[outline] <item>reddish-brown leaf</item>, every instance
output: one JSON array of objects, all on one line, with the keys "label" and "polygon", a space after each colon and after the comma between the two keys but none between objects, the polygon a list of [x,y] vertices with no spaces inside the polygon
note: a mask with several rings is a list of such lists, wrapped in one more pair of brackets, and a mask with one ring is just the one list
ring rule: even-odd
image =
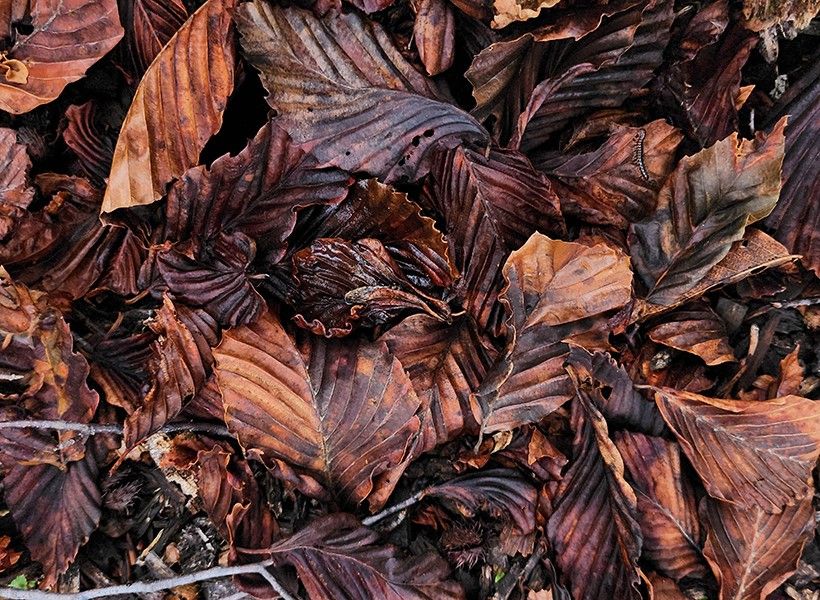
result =
[{"label": "reddish-brown leaf", "polygon": [[[612,134],[596,151],[571,156],[561,153],[539,155],[534,165],[550,177],[564,213],[593,223],[626,229],[630,223],[643,219],[654,209],[657,196],[658,183],[663,182],[672,170],[675,152],[683,137],[682,133],[661,119],[647,124],[641,128],[615,125]],[[638,147],[641,153],[640,161],[635,159]]]},{"label": "reddish-brown leaf", "polygon": [[132,448],[149,435],[157,430],[181,411],[185,403],[203,388],[214,360],[209,348],[217,343],[216,324],[205,315],[174,304],[165,296],[162,307],[157,311],[155,319],[148,324],[159,338],[152,345],[153,352],[148,369],[152,379],[150,389],[142,400],[142,405],[125,421],[124,436],[126,446]]},{"label": "reddish-brown leaf", "polygon": [[282,128],[270,123],[263,126],[242,152],[235,156],[225,155],[215,160],[210,169],[200,166],[190,169],[169,189],[164,238],[177,243],[191,238],[195,244],[206,244],[216,239],[224,232],[238,231],[252,238],[263,255],[270,262],[277,262],[285,251],[285,242],[295,226],[297,210],[315,204],[336,204],[343,198],[351,181],[347,175],[335,169],[318,169],[313,158],[296,146]]},{"label": "reddish-brown leaf", "polygon": [[571,583],[571,591],[575,600],[599,600],[603,598],[616,598],[626,600],[639,600],[641,596],[637,588],[640,580],[640,572],[637,565],[642,543],[641,529],[636,519],[637,503],[636,495],[624,478],[624,463],[616,447],[609,438],[606,423],[585,391],[579,391],[572,409],[572,422],[575,433],[573,448],[574,455],[569,469],[559,487],[554,502],[554,511],[548,521],[547,534],[556,554],[557,563]]},{"label": "reddish-brown leaf", "polygon": [[820,61],[816,63],[801,79],[792,84],[773,110],[771,122],[783,115],[789,115],[789,123],[786,129],[785,156],[783,167],[783,183],[778,203],[764,223],[772,230],[775,237],[793,253],[802,255],[802,262],[820,276],[820,213],[817,202],[809,200],[820,197],[820,160],[818,146],[815,141],[820,135]]},{"label": "reddish-brown leaf", "polygon": [[677,437],[686,455],[699,474],[707,491],[713,497],[750,510],[758,506],[768,512],[777,513],[801,500],[811,489],[809,480],[820,450],[820,403],[796,396],[788,396],[767,401],[743,401],[716,399],[663,387],[656,392],[656,401],[667,423]]},{"label": "reddish-brown leaf", "polygon": [[657,343],[698,356],[708,365],[712,366],[736,360],[732,349],[728,342],[726,327],[722,320],[707,304],[696,304],[664,316],[663,321],[648,328],[648,336]]},{"label": "reddish-brown leaf", "polygon": [[497,334],[501,328],[502,308],[498,301],[498,294],[503,284],[501,269],[510,252],[518,248],[536,231],[560,235],[565,230],[557,199],[546,177],[535,171],[525,156],[513,151],[493,149],[487,157],[461,146],[438,157],[429,180],[427,190],[431,200],[445,219],[448,239],[457,266],[462,272],[460,288],[465,308],[476,320],[481,328],[488,328]]},{"label": "reddish-brown leaf", "polygon": [[448,579],[449,569],[446,563],[433,552],[415,557],[402,557],[394,546],[380,544],[376,533],[365,527],[352,515],[337,513],[315,519],[306,527],[290,537],[275,543],[271,548],[273,557],[295,567],[302,583],[311,598],[330,598],[341,600],[362,600],[369,598],[384,600],[459,600],[464,598],[464,592],[457,583]]},{"label": "reddish-brown leaf", "polygon": [[741,239],[746,226],[768,215],[777,201],[780,187],[780,169],[783,158],[785,120],[781,120],[769,135],[759,134],[754,141],[741,140],[734,134],[693,156],[683,158],[661,190],[655,214],[631,227],[631,253],[636,272],[647,288],[646,299],[655,304],[676,305],[686,293],[696,286],[710,270],[728,254],[732,243]]},{"label": "reddish-brown leaf", "polygon": [[69,463],[62,469],[46,464],[30,466],[21,464],[13,467],[4,477],[5,499],[17,526],[33,559],[42,564],[45,576],[42,585],[47,588],[55,584],[58,576],[66,571],[75,558],[80,547],[97,527],[100,517],[101,497],[97,482],[98,468],[92,453],[88,452],[82,460]]},{"label": "reddish-brown leaf", "polygon": [[535,513],[537,498],[537,490],[513,469],[489,469],[470,473],[454,478],[444,483],[433,486],[425,490],[424,497],[436,497],[456,504],[465,516],[473,517],[478,510],[485,510],[495,517],[508,519],[514,527],[516,535],[528,535],[534,531],[536,526]]},{"label": "reddish-brown leaf", "polygon": [[707,532],[707,537],[704,553],[720,586],[720,600],[765,600],[796,570],[799,557],[806,542],[812,537],[815,522],[811,493],[794,505],[787,507],[780,513],[772,514],[760,507],[741,507],[728,503],[706,498],[702,501],[701,512]]},{"label": "reddish-brown leaf", "polygon": [[446,0],[419,0],[418,8],[414,25],[414,39],[422,62],[428,74],[432,76],[440,74],[451,67],[455,56],[455,32],[456,22],[453,6]]},{"label": "reddish-brown leaf", "polygon": [[664,421],[654,402],[643,397],[624,368],[617,363],[608,353],[598,351],[591,353],[577,346],[573,346],[570,350],[566,362],[573,367],[579,380],[588,386],[599,388],[602,393],[593,396],[594,401],[603,402],[597,406],[609,423],[650,435],[660,435],[667,431]]},{"label": "reddish-brown leaf", "polygon": [[[578,41],[559,40],[550,42],[545,61],[552,69],[528,96],[526,105],[517,121],[510,145],[528,152],[538,147],[571,122],[594,110],[620,106],[626,98],[639,89],[651,79],[653,71],[661,64],[664,50],[669,40],[672,21],[674,16],[673,3],[667,0],[652,0],[630,8],[607,19],[592,33]],[[574,71],[576,76],[567,78],[563,75]]]},{"label": "reddish-brown leaf", "polygon": [[244,447],[258,450],[269,462],[280,460],[317,481],[328,491],[347,501],[359,503],[370,496],[371,507],[383,504],[395,485],[414,446],[419,427],[418,411],[420,404],[404,371],[383,343],[371,344],[347,338],[342,342],[327,342],[320,338],[303,339],[298,347],[283,328],[275,314],[268,312],[253,324],[225,332],[221,343],[214,351],[217,378],[223,394],[227,423]]},{"label": "reddish-brown leaf", "polygon": [[[34,191],[28,184],[27,179],[31,164],[25,145],[17,143],[17,133],[12,129],[0,128],[0,148],[2,148],[2,155],[0,159],[0,205],[6,205],[26,209],[34,198]],[[9,233],[10,227],[0,220],[0,241]]]},{"label": "reddish-brown leaf", "polygon": [[[231,15],[236,0],[208,0],[183,26],[161,51],[142,78],[122,127],[116,146],[108,185],[101,209],[104,214],[120,208],[151,204],[164,195],[168,184],[199,162],[199,155],[208,140],[220,127],[224,110],[234,85],[235,45]],[[200,51],[190,52],[196,46]]]},{"label": "reddish-brown leaf", "polygon": [[242,37],[241,41],[245,56],[258,70],[269,94],[268,103],[279,113],[278,121],[296,141],[317,157],[321,165],[332,165],[351,172],[365,172],[389,183],[404,180],[416,181],[428,171],[435,150],[442,147],[451,148],[468,139],[487,143],[487,134],[474,119],[445,100],[432,84],[406,61],[380,26],[354,13],[344,14],[333,13],[320,20],[306,10],[276,6],[259,0],[242,4],[237,10],[237,21]]},{"label": "reddish-brown leaf", "polygon": [[187,19],[188,13],[183,0],[119,0],[120,12],[125,29],[125,41],[134,75],[140,78],[162,49]]},{"label": "reddish-brown leaf", "polygon": [[289,242],[293,248],[305,248],[316,238],[340,238],[349,240],[371,238],[379,240],[414,283],[426,288],[433,286],[446,287],[451,285],[457,274],[457,270],[450,260],[447,241],[438,229],[434,220],[422,214],[420,206],[408,198],[406,194],[380,183],[375,178],[357,183],[352,187],[348,196],[341,204],[306,210]]},{"label": "reddish-brown leaf", "polygon": [[381,338],[402,363],[423,406],[421,432],[420,453],[429,450],[460,435],[477,433],[480,411],[472,395],[477,389],[490,367],[498,357],[498,351],[487,337],[481,334],[470,316],[460,317],[451,325],[425,315],[412,315],[391,329]]},{"label": "reddish-brown leaf", "polygon": [[680,451],[677,445],[662,438],[647,436],[639,433],[617,432],[614,440],[626,466],[627,476],[637,496],[637,513],[643,535],[643,553],[660,571],[676,580],[689,576],[702,577],[705,571],[700,549],[701,543],[701,532],[693,486],[681,469]]},{"label": "reddish-brown leaf", "polygon": [[402,313],[421,312],[441,321],[450,321],[450,308],[444,301],[431,296],[414,286],[378,239],[364,239],[350,243],[344,240],[323,238],[316,241],[310,247],[296,253],[292,258],[295,289],[291,302],[298,311],[295,322],[315,333],[329,337],[339,337],[349,334],[356,324],[371,326],[383,324]]},{"label": "reddish-brown leaf", "polygon": [[179,300],[193,307],[201,307],[223,327],[233,327],[245,324],[258,318],[265,306],[264,301],[252,285],[248,271],[256,250],[254,241],[239,231],[231,234],[221,234],[213,241],[213,245],[196,252],[185,252],[187,244],[180,244],[176,246],[164,245],[155,253],[157,271],[162,281],[162,286],[175,300]]},{"label": "reddish-brown leaf", "polygon": [[503,270],[507,284],[500,296],[508,311],[507,327],[511,334],[506,353],[482,384],[476,395],[482,407],[484,431],[488,433],[508,429],[539,420],[569,400],[574,394],[572,384],[563,366],[569,347],[564,341],[578,335],[580,344],[589,346],[591,350],[607,347],[606,315],[624,306],[630,300],[632,275],[627,258],[602,244],[590,247],[579,244],[554,240],[536,232],[522,247],[511,254]]},{"label": "reddish-brown leaf", "polygon": [[0,83],[0,109],[16,114],[24,113],[57,98],[67,85],[82,78],[86,71],[116,45],[123,35],[118,14],[117,0],[38,0],[31,3],[31,34],[25,35],[19,34],[13,45],[3,56],[0,66],[4,67],[5,76]]}]

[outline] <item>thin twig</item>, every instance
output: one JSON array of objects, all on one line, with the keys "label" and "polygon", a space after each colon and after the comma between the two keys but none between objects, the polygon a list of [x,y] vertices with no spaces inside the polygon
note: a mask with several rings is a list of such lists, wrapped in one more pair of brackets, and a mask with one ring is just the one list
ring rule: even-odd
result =
[{"label": "thin twig", "polygon": [[74,593],[62,593],[46,592],[38,590],[21,590],[13,588],[0,588],[0,598],[6,598],[10,600],[88,600],[126,594],[144,594],[162,591],[207,580],[245,574],[257,574],[264,578],[284,600],[298,600],[290,594],[266,568],[272,565],[272,559],[261,562],[227,567],[215,567],[194,573],[147,582],[136,582],[128,584],[110,586]]},{"label": "thin twig", "polygon": [[[55,420],[15,420],[13,421],[0,422],[0,429],[39,429],[67,431],[75,431],[86,436],[101,434],[123,435],[123,426],[116,424],[88,424]],[[175,422],[164,425],[159,431],[165,433],[171,433],[183,431],[205,433],[225,437],[232,437],[227,428],[222,425],[209,423]]]},{"label": "thin twig", "polygon": [[54,420],[16,420],[12,421],[0,422],[0,429],[30,429],[66,430],[75,431],[84,435],[109,434],[122,435],[123,429],[120,425],[112,424],[87,424]]},{"label": "thin twig", "polygon": [[406,509],[418,503],[428,492],[428,488],[425,488],[401,502],[391,507],[386,508],[380,512],[373,515],[362,520],[362,523],[366,526],[370,526],[393,514]]}]

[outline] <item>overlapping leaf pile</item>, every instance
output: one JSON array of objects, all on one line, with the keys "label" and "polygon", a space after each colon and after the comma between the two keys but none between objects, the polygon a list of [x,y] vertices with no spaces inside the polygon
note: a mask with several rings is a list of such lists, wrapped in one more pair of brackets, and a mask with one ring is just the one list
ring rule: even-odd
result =
[{"label": "overlapping leaf pile", "polygon": [[[801,597],[817,584],[814,480],[820,445],[817,336],[820,263],[820,63],[815,52],[817,2],[622,0],[349,0],[286,5],[272,0],[16,0],[1,2],[0,145],[0,463],[4,507],[0,519],[0,582],[37,581],[42,588],[70,591],[268,559],[270,573],[292,596],[318,599],[571,598],[585,600],[699,597],[740,600]],[[246,576],[233,584],[262,598],[276,595],[263,578]]]}]

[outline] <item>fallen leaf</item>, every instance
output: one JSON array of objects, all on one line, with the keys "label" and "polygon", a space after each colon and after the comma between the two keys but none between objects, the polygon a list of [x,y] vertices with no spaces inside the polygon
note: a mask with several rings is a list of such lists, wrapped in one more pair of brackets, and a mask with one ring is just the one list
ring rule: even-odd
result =
[{"label": "fallen leaf", "polygon": [[280,460],[315,479],[324,489],[349,502],[358,503],[369,497],[373,508],[383,504],[405,467],[419,428],[419,420],[415,413],[421,405],[401,365],[388,351],[384,344],[368,344],[361,341],[327,342],[319,338],[304,339],[297,347],[273,313],[268,312],[253,324],[226,331],[220,344],[214,351],[217,377],[225,405],[227,424],[244,447],[256,449],[268,460]]},{"label": "fallen leaf", "polygon": [[[199,162],[199,155],[208,140],[220,128],[223,112],[234,86],[235,43],[230,12],[236,0],[208,0],[188,20],[163,48],[142,78],[124,122],[116,145],[108,185],[100,212],[109,213],[117,209],[154,203],[166,193],[166,186]],[[190,53],[188,47],[198,43],[209,51]]]},{"label": "fallen leaf", "polygon": [[[692,393],[663,388],[656,391],[656,401],[667,423],[678,439],[686,455],[699,474],[708,493],[713,497],[749,510],[758,507],[770,513],[778,513],[800,501],[810,490],[810,474],[820,452],[820,405],[805,398],[789,396],[761,402],[715,399]],[[726,459],[731,461],[732,469],[724,467]]]}]

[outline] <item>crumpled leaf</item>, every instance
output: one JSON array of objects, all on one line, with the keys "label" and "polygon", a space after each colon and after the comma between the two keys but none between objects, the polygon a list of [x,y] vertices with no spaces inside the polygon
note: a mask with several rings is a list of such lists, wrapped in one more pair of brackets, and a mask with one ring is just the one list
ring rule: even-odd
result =
[{"label": "crumpled leaf", "polygon": [[768,512],[778,513],[800,501],[811,489],[809,480],[820,450],[820,404],[797,396],[787,396],[766,401],[749,401],[714,399],[689,392],[663,388],[656,391],[656,401],[665,420],[678,439],[686,455],[699,474],[707,491],[713,497],[749,510],[759,507]]},{"label": "crumpled leaf", "polygon": [[736,360],[728,339],[725,324],[707,304],[696,304],[673,312],[665,316],[662,322],[648,327],[648,337],[657,343],[689,353],[699,357],[709,366],[732,362]]},{"label": "crumpled leaf", "polygon": [[299,312],[295,318],[298,324],[320,335],[339,337],[349,334],[355,325],[373,326],[385,323],[400,313],[421,312],[442,321],[450,321],[450,309],[444,301],[428,295],[414,286],[378,240],[364,239],[353,242],[337,239],[321,238],[304,250],[297,252],[293,257],[293,275],[295,282],[295,292],[291,302]]},{"label": "crumpled leaf", "polygon": [[210,347],[217,344],[217,325],[205,315],[199,314],[182,306],[175,306],[167,296],[149,326],[159,338],[152,344],[152,353],[148,370],[151,375],[151,386],[142,400],[141,406],[126,419],[124,426],[124,440],[127,447],[132,448],[179,413],[186,402],[191,400],[204,386],[213,363]]},{"label": "crumpled leaf", "polygon": [[604,17],[610,17],[640,4],[640,0],[622,0],[604,5],[576,6],[562,12],[558,6],[549,12],[554,16],[549,23],[530,32],[512,38],[481,45],[465,75],[472,85],[476,105],[471,114],[484,123],[491,116],[496,118],[492,131],[499,134],[500,139],[507,140],[517,126],[519,117],[537,85],[548,77],[561,76],[553,79],[552,87],[558,86],[581,73],[595,68],[598,60],[582,62],[568,68],[553,68],[553,61],[545,60],[549,49],[559,44],[548,44],[557,40],[565,40],[559,45],[565,46],[588,35],[599,27]]},{"label": "crumpled leaf", "polygon": [[62,136],[67,146],[74,152],[83,171],[90,180],[102,187],[110,171],[116,138],[108,132],[102,131],[97,122],[98,116],[101,112],[99,103],[91,100],[80,105],[71,105],[65,110],[66,127],[63,131]]},{"label": "crumpled leaf", "polygon": [[[284,8],[255,0],[237,8],[237,21],[245,57],[258,70],[269,94],[268,102],[277,111],[279,124],[325,166],[335,166],[350,172],[365,172],[387,183],[418,180],[429,170],[434,149],[454,147],[467,139],[486,144],[487,134],[474,119],[453,105],[443,102],[444,96],[405,60],[379,25],[365,20],[356,13],[330,15],[320,20],[307,11],[295,8]],[[372,145],[375,138],[381,140],[377,146]]]},{"label": "crumpled leaf", "polygon": [[94,290],[107,289],[123,295],[136,294],[138,290],[137,281],[140,266],[145,257],[145,248],[131,231],[122,227],[102,224],[99,220],[100,193],[89,181],[82,178],[45,173],[36,177],[37,185],[50,202],[37,212],[26,212],[16,224],[14,233],[5,245],[0,243],[0,260],[23,282],[51,293],[77,299]]},{"label": "crumpled leaf", "polygon": [[124,34],[119,22],[117,0],[36,0],[31,3],[31,34],[19,35],[0,62],[5,74],[0,84],[0,109],[15,114],[26,113],[57,98],[67,85],[82,78],[88,69],[116,45]]},{"label": "crumpled leaf", "polygon": [[[663,182],[672,169],[675,152],[683,137],[682,133],[662,120],[651,122],[640,128],[615,125],[612,135],[595,151],[574,155],[559,153],[538,156],[535,167],[547,174],[560,200],[563,213],[580,218],[587,222],[626,229],[630,223],[644,219],[655,207],[659,182]],[[641,169],[634,159],[635,149],[639,142],[642,149],[642,162],[647,178],[643,176]],[[641,133],[644,137],[639,141]]]},{"label": "crumpled leaf", "polygon": [[[483,416],[482,430],[486,433],[505,430],[539,420],[569,400],[574,394],[571,381],[563,366],[569,347],[564,341],[576,336],[583,337],[582,343],[592,349],[606,347],[605,315],[623,307],[631,298],[631,275],[628,258],[602,244],[591,247],[552,239],[536,232],[522,247],[511,254],[503,270],[506,285],[500,296],[508,312],[507,326],[510,333],[506,353],[483,382],[476,396],[481,405]],[[598,318],[597,324],[591,321],[593,316]]]},{"label": "crumpled leaf", "polygon": [[[267,311],[256,323],[224,332],[221,344],[214,350],[218,383],[223,395],[227,423],[244,447],[256,449],[268,462],[281,461],[310,477],[323,489],[346,501],[358,503],[369,497],[373,508],[382,505],[395,485],[415,442],[419,427],[417,414],[420,404],[404,371],[383,343],[370,344],[348,338],[340,342],[311,337],[295,343],[283,328],[275,314]],[[315,486],[307,491],[316,495]]]},{"label": "crumpled leaf", "polygon": [[[199,155],[208,140],[220,127],[224,110],[234,85],[235,45],[231,15],[236,0],[208,0],[188,20],[161,51],[142,78],[124,122],[117,141],[109,180],[101,210],[105,214],[121,208],[152,204],[165,194],[167,184],[199,162]],[[200,47],[201,51],[189,52],[191,45]]]},{"label": "crumpled leaf", "polygon": [[698,519],[696,500],[693,486],[681,468],[680,450],[676,444],[662,438],[624,431],[615,433],[615,444],[626,466],[627,476],[636,494],[638,516],[643,536],[643,556],[652,562],[659,570],[677,581],[687,576],[702,577],[705,572],[701,551],[701,528]]},{"label": "crumpled leaf", "polygon": [[789,115],[789,123],[787,127],[780,199],[772,212],[765,221],[765,225],[773,231],[773,235],[793,253],[801,255],[803,264],[820,276],[820,213],[815,202],[806,199],[820,197],[820,161],[817,156],[817,144],[813,142],[820,136],[820,64],[813,66],[800,80],[792,84],[773,110],[771,122],[783,115]]},{"label": "crumpled leaf", "polygon": [[[703,147],[710,146],[738,129],[738,112],[741,94],[741,72],[758,38],[737,24],[727,26],[729,18],[728,0],[721,0],[698,12],[688,24],[680,47],[697,50],[670,65],[656,81],[656,89],[666,108],[682,122]],[[706,31],[711,35],[708,39],[705,35]]]},{"label": "crumpled leaf", "polygon": [[58,576],[66,571],[75,558],[80,547],[97,527],[101,513],[101,495],[97,483],[98,469],[95,457],[89,451],[82,460],[69,463],[62,469],[46,464],[30,466],[21,464],[12,467],[3,479],[5,487],[5,501],[33,559],[42,564],[44,572],[43,587],[49,588],[55,584]]},{"label": "crumpled leaf", "polygon": [[780,513],[771,514],[760,507],[741,507],[728,503],[705,498],[701,504],[701,514],[708,533],[704,549],[704,553],[720,586],[720,600],[765,600],[795,571],[804,546],[813,534],[815,524],[811,493],[794,505],[787,507]]},{"label": "crumpled leaf", "polygon": [[487,157],[462,146],[439,156],[429,179],[427,188],[431,201],[445,217],[448,240],[457,266],[462,273],[460,288],[465,308],[481,326],[499,334],[502,308],[498,301],[498,292],[503,284],[501,269],[510,251],[519,248],[535,230],[559,235],[565,230],[557,199],[547,179],[533,169],[528,160],[517,152],[498,149],[492,149]]},{"label": "crumpled leaf", "polygon": [[513,23],[517,22],[524,21],[538,17],[542,10],[546,8],[550,8],[558,4],[559,0],[538,0],[534,2],[531,0],[493,0],[493,7],[494,16],[491,26],[498,29],[503,28]]},{"label": "crumpled leaf", "polygon": [[317,238],[331,238],[354,239],[373,238],[382,243],[407,276],[417,287],[449,287],[457,275],[457,270],[451,261],[448,243],[432,218],[422,215],[421,207],[402,193],[373,179],[358,182],[352,187],[347,197],[339,204],[317,207],[305,212],[288,243],[295,249],[306,248]]},{"label": "crumpled leaf", "polygon": [[[18,408],[24,410],[31,418],[84,423],[90,422],[99,404],[99,394],[89,388],[86,379],[90,370],[86,359],[73,349],[74,342],[69,328],[60,311],[50,304],[47,296],[11,280],[6,271],[0,267],[0,336],[3,340],[0,355],[0,371],[15,384],[19,391],[9,397]],[[74,431],[67,430],[57,434],[45,434],[56,448],[55,452],[38,456],[39,460],[51,463],[62,468],[67,462],[80,460],[85,452],[85,443]],[[0,453],[8,440],[15,444],[14,430],[9,430],[10,439],[0,434]],[[25,432],[25,436],[42,434]]]},{"label": "crumpled leaf", "polygon": [[305,527],[288,538],[274,543],[270,550],[274,558],[296,568],[298,574],[310,597],[314,599],[329,598],[348,600],[382,599],[387,600],[459,600],[465,597],[461,587],[448,579],[449,569],[446,563],[434,552],[411,558],[401,557],[394,545],[380,545],[377,534],[365,527],[351,514],[336,513],[314,519]]},{"label": "crumpled leaf", "polygon": [[403,365],[423,406],[421,430],[420,452],[427,451],[460,435],[478,433],[480,410],[472,396],[498,356],[498,351],[487,337],[482,334],[469,316],[460,317],[450,324],[423,314],[410,316],[392,328],[381,338]]},{"label": "crumpled leaf", "polygon": [[624,478],[624,463],[617,449],[609,437],[606,423],[585,391],[579,390],[572,408],[572,423],[575,434],[573,445],[573,460],[556,493],[553,512],[548,520],[547,533],[551,544],[554,549],[557,563],[571,583],[571,589],[574,600],[596,600],[607,598],[638,600],[642,597],[637,588],[641,577],[637,564],[641,550],[642,538],[640,526],[636,520],[637,502],[635,493]]},{"label": "crumpled leaf", "polygon": [[264,301],[253,287],[248,270],[256,250],[254,242],[242,233],[235,231],[232,235],[222,234],[217,238],[212,246],[193,256],[184,251],[184,245],[171,246],[166,243],[155,254],[157,272],[172,297],[194,307],[201,307],[223,327],[233,327],[253,321],[261,314],[265,306]]},{"label": "crumpled leaf", "polygon": [[197,250],[226,233],[237,231],[253,239],[268,261],[276,262],[284,255],[286,241],[293,230],[298,209],[315,204],[335,204],[342,200],[350,183],[349,176],[336,169],[318,169],[313,158],[292,142],[286,132],[270,122],[264,126],[237,156],[225,155],[215,160],[209,169],[199,166],[188,170],[169,190],[166,208],[165,239],[177,243],[191,238]]},{"label": "crumpled leaf", "polygon": [[781,120],[771,133],[765,136],[759,134],[754,141],[741,140],[734,134],[691,157],[684,157],[661,190],[654,215],[631,226],[631,254],[636,273],[647,288],[646,299],[655,304],[674,305],[728,254],[732,243],[741,239],[746,226],[768,215],[777,201],[780,187],[780,169],[783,158],[785,120]]},{"label": "crumpled leaf", "polygon": [[[3,154],[0,160],[0,205],[7,205],[22,208],[27,208],[34,197],[34,190],[27,183],[28,173],[31,167],[31,161],[27,153],[25,145],[17,143],[17,133],[12,129],[0,128],[0,146]],[[0,240],[5,237],[10,228],[0,220]]]},{"label": "crumpled leaf", "polygon": [[444,483],[435,485],[425,490],[424,497],[433,497],[457,504],[464,515],[472,518],[478,510],[486,510],[496,518],[503,517],[511,522],[517,535],[528,535],[536,529],[535,512],[538,494],[534,486],[512,469],[497,468],[468,473],[452,479]]},{"label": "crumpled leaf", "polygon": [[651,0],[630,8],[607,19],[592,33],[578,41],[558,40],[550,43],[545,60],[552,68],[528,96],[526,105],[517,120],[510,142],[510,146],[529,152],[542,145],[568,124],[594,110],[620,106],[623,101],[649,81],[654,70],[661,64],[664,50],[669,40],[673,15],[673,3],[667,0]]},{"label": "crumpled leaf", "polygon": [[609,353],[600,351],[591,353],[577,346],[572,346],[565,362],[573,368],[577,378],[587,386],[600,389],[602,393],[593,395],[593,400],[600,403],[595,405],[606,418],[608,423],[618,426],[623,426],[634,431],[656,436],[664,434],[667,428],[655,403],[643,397],[624,368],[617,363]]}]

